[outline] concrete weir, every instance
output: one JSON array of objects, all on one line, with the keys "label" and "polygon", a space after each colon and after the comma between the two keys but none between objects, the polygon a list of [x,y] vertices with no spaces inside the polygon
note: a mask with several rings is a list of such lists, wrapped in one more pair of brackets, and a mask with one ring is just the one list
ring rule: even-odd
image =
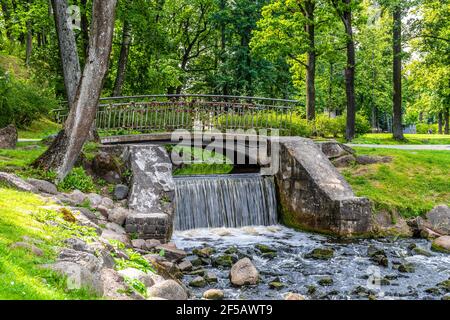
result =
[{"label": "concrete weir", "polygon": [[[278,160],[272,162],[275,166],[275,170],[265,171],[265,175],[272,174],[275,178],[279,215],[281,222],[289,226],[301,229],[344,236],[350,236],[368,233],[371,215],[371,205],[368,199],[355,196],[350,186],[317,145],[312,140],[298,137],[281,137],[274,139],[269,137],[272,157],[278,156]],[[172,175],[172,162],[165,148],[151,141],[136,143],[136,139],[130,140],[131,144],[126,144],[126,140],[123,136],[119,141],[109,138],[108,142],[115,145],[105,146],[105,150],[121,155],[132,171],[131,191],[129,197],[129,208],[134,212],[126,219],[126,231],[144,239],[154,238],[166,241],[170,239],[173,230],[174,212],[174,194],[175,186]],[[277,149],[274,148],[274,143],[278,143]]]},{"label": "concrete weir", "polygon": [[276,176],[276,180],[280,211],[282,222],[289,226],[318,232],[331,233],[344,236],[362,234],[368,232],[371,214],[371,206],[368,199],[355,196],[350,186],[315,143],[309,139],[294,137],[280,138],[280,168]]}]

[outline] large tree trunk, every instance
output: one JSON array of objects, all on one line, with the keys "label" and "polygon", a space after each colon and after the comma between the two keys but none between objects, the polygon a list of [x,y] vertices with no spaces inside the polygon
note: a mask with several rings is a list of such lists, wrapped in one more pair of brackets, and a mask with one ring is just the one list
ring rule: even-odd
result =
[{"label": "large tree trunk", "polygon": [[346,134],[345,139],[350,142],[355,136],[355,115],[356,111],[355,92],[354,86],[355,76],[355,48],[353,36],[352,25],[352,14],[350,4],[352,0],[343,0],[346,5],[342,15],[342,19],[344,24],[347,36],[347,65],[345,71],[346,90],[347,106]]},{"label": "large tree trunk", "polygon": [[26,40],[26,65],[28,66],[30,63],[32,51],[33,42],[31,21],[27,21],[26,24],[27,31]]},{"label": "large tree trunk", "polygon": [[59,49],[63,71],[63,75],[69,107],[72,108],[74,103],[81,76],[81,71],[74,32],[68,23],[69,19],[67,8],[68,8],[67,1],[65,0],[52,0],[53,9],[56,28],[59,44]]},{"label": "large tree trunk", "polygon": [[402,84],[401,73],[402,63],[401,32],[401,10],[400,6],[395,6],[393,14],[393,138],[397,140],[404,140],[402,122]]},{"label": "large tree trunk", "polygon": [[313,1],[305,1],[305,18],[307,19],[307,23],[305,25],[305,30],[308,35],[309,48],[307,54],[306,81],[306,114],[308,120],[315,120],[315,83],[316,61],[315,40],[315,36],[314,15],[315,5]]},{"label": "large tree trunk", "polygon": [[[53,169],[57,174],[57,180],[60,181],[69,173],[80,154],[84,143],[87,139],[95,118],[98,101],[99,100],[105,76],[108,69],[108,63],[112,45],[116,0],[102,1],[104,0],[93,0],[93,7],[92,20],[88,59],[84,69],[81,81],[73,104],[63,129],[50,147],[35,163],[35,165],[48,170]],[[57,0],[52,0],[55,2],[61,2]]]},{"label": "large tree trunk", "polygon": [[438,115],[438,134],[443,134],[443,116],[442,112],[439,112]]},{"label": "large tree trunk", "polygon": [[122,40],[120,55],[118,63],[118,68],[116,77],[115,82],[113,94],[115,96],[120,96],[122,92],[123,84],[125,80],[127,66],[130,47],[131,41],[132,41],[131,36],[131,32],[129,22],[125,19],[123,27]]},{"label": "large tree trunk", "polygon": [[448,135],[450,132],[450,108],[448,107],[447,107],[444,112],[444,120],[445,124],[444,129],[444,134]]}]

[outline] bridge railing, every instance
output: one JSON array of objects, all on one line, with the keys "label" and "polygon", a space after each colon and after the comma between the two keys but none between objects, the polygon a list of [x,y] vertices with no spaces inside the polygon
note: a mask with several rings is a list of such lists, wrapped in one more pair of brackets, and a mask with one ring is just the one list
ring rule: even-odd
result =
[{"label": "bridge railing", "polygon": [[[255,97],[202,95],[154,95],[101,98],[99,104],[96,119],[96,126],[101,133],[109,135],[119,134],[140,133],[168,132],[178,129],[183,129],[191,131],[195,129],[206,130],[221,130],[253,129],[257,132],[262,129],[273,130],[279,130],[280,134],[289,135],[292,128],[292,117],[298,102],[294,100],[275,99]],[[66,120],[68,113],[68,107],[62,107],[53,111],[55,121],[62,123]]]}]

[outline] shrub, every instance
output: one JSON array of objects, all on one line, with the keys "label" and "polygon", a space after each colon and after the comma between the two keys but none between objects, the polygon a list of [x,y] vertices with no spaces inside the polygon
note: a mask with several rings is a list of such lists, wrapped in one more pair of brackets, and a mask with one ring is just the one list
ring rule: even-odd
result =
[{"label": "shrub", "polygon": [[77,167],[72,170],[62,182],[57,185],[59,189],[66,192],[74,190],[79,190],[83,192],[92,192],[95,188],[94,182],[91,176],[87,175],[85,171],[82,167]]},{"label": "shrub", "polygon": [[[318,115],[317,115],[314,123],[316,135],[323,137],[337,137],[342,131],[341,122],[339,118],[331,118],[326,114],[320,114]],[[344,129],[345,131],[345,126]]]},{"label": "shrub", "polygon": [[420,123],[416,125],[416,132],[419,134],[427,134],[429,129],[431,129],[434,134],[438,133],[438,125],[436,124],[432,124]]},{"label": "shrub", "polygon": [[28,82],[16,80],[11,76],[0,68],[0,127],[3,127],[14,122],[20,128],[29,125],[32,121],[40,118],[44,115],[48,114],[49,110],[56,107],[57,101],[40,88]]}]

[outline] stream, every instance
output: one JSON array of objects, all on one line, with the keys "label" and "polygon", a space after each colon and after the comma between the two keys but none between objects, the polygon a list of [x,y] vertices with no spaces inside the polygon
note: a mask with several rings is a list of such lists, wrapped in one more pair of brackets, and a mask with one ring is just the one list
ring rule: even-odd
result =
[{"label": "stream", "polygon": [[[212,272],[218,277],[218,283],[209,284],[203,288],[192,288],[193,298],[200,299],[204,291],[210,288],[220,288],[225,292],[225,299],[282,299],[287,292],[299,293],[310,299],[346,300],[351,299],[441,299],[447,292],[442,288],[437,288],[438,284],[450,278],[450,255],[430,251],[430,242],[422,239],[381,239],[341,240],[330,237],[296,231],[283,226],[276,225],[265,227],[222,228],[179,231],[174,232],[173,240],[179,248],[189,252],[196,248],[212,247],[216,250],[211,259],[204,259],[204,265],[196,268]],[[229,279],[230,267],[213,267],[209,260],[213,260],[230,248],[238,251],[232,256],[236,260],[246,256],[250,258],[260,273],[260,281],[258,285],[239,288],[231,286]],[[380,266],[368,256],[368,246],[373,246],[384,251],[389,262],[387,267]],[[316,260],[305,256],[314,248],[330,248],[334,250],[334,256],[328,260]],[[266,245],[276,251],[276,257],[264,258],[256,247],[257,243]],[[269,287],[269,283],[275,280],[285,286],[276,290]],[[413,267],[409,272],[399,272],[400,263]],[[430,256],[423,255],[411,250],[414,245]],[[195,275],[186,275],[183,280],[188,285]]]}]

